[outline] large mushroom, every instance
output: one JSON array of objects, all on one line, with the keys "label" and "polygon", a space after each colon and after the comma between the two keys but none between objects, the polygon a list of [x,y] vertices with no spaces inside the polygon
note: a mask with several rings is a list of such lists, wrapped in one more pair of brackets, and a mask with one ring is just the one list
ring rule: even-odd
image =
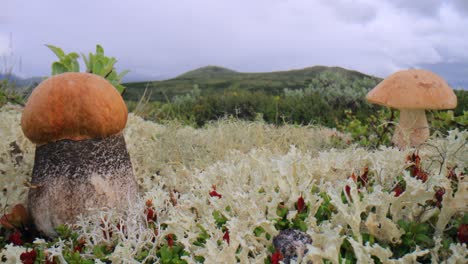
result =
[{"label": "large mushroom", "polygon": [[28,196],[28,207],[36,228],[48,236],[56,236],[55,227],[62,224],[75,222],[79,214],[86,214],[90,209],[111,208],[123,210],[137,197],[137,186],[130,159],[122,132],[126,124],[128,112],[122,97],[112,85],[102,77],[87,73],[64,73],[48,78],[36,87],[29,98],[22,115],[21,124],[24,133],[33,143],[37,144],[30,190]]},{"label": "large mushroom", "polygon": [[410,69],[396,72],[385,79],[367,94],[366,98],[369,102],[399,109],[400,113],[399,123],[396,129],[392,140],[395,145],[401,149],[409,147],[416,147],[425,142],[430,137],[429,128],[425,113],[425,109],[452,109],[456,107],[457,103],[457,98],[453,91],[443,79],[430,71],[418,69]]}]

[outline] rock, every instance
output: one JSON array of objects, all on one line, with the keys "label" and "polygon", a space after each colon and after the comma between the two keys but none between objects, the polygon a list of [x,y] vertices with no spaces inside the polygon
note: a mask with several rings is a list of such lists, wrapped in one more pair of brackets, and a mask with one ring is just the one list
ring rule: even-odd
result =
[{"label": "rock", "polygon": [[[296,229],[287,229],[281,231],[277,236],[273,238],[273,244],[277,250],[279,250],[284,257],[283,261],[285,264],[289,264],[291,260],[296,260],[300,256],[302,257],[307,251],[307,244],[312,244],[312,240],[310,236],[304,232]],[[312,263],[311,261],[306,263]]]}]

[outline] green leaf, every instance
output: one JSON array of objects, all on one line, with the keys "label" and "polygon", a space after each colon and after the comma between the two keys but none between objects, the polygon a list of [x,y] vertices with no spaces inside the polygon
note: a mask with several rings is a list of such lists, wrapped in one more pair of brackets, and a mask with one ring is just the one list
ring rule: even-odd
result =
[{"label": "green leaf", "polygon": [[141,262],[142,261],[147,257],[148,257],[149,253],[147,250],[141,250],[143,251],[139,252],[137,256],[135,256],[135,259]]},{"label": "green leaf", "polygon": [[71,237],[72,233],[71,229],[66,225],[63,225],[63,224],[56,227],[55,230],[59,236],[63,239],[67,239],[67,238]]},{"label": "green leaf", "polygon": [[121,95],[125,90],[126,89],[123,85],[119,84],[114,84],[114,86]]},{"label": "green leaf", "polygon": [[408,232],[410,227],[410,224],[405,221],[406,220],[401,219],[397,222],[400,227],[406,232]]},{"label": "green leaf", "polygon": [[119,74],[118,75],[118,80],[121,80],[124,76],[130,72],[129,70],[125,70],[123,71]]},{"label": "green leaf", "polygon": [[227,220],[228,220],[223,214],[218,211],[214,211],[212,215],[213,215],[214,218],[216,223],[219,228],[226,224]]},{"label": "green leaf", "polygon": [[256,237],[260,237],[261,234],[267,232],[261,227],[256,227],[253,232],[254,232],[254,233]]},{"label": "green leaf", "polygon": [[205,262],[205,258],[202,256],[196,256],[194,257],[195,261],[202,263],[203,263]]},{"label": "green leaf", "polygon": [[72,52],[66,55],[69,59],[70,57],[70,60],[75,60],[80,57],[79,54],[75,53],[76,52]]},{"label": "green leaf", "polygon": [[114,69],[113,64],[104,64],[102,74],[103,77],[107,77],[111,72]]},{"label": "green leaf", "polygon": [[54,62],[52,65],[52,75],[55,75],[63,73],[68,71],[67,67],[62,63],[60,62]]},{"label": "green leaf", "polygon": [[99,55],[104,55],[104,50],[98,43],[96,46],[96,54]]},{"label": "green leaf", "polygon": [[73,61],[73,62],[70,69],[71,72],[80,72],[80,67],[78,61]]},{"label": "green leaf", "polygon": [[416,242],[422,243],[426,243],[428,244],[433,242],[433,240],[428,236],[424,234],[417,234],[415,237]]},{"label": "green leaf", "polygon": [[308,228],[307,224],[304,221],[300,220],[296,220],[295,222],[294,220],[293,227],[300,230],[304,232],[306,232]]},{"label": "green leaf", "polygon": [[428,233],[429,229],[430,229],[429,225],[425,224],[414,224],[416,225],[415,228],[415,233],[419,234],[422,233]]},{"label": "green leaf", "polygon": [[101,60],[95,60],[94,63],[92,71],[94,74],[102,76],[103,65]]},{"label": "green leaf", "polygon": [[120,79],[118,79],[117,74],[115,71],[111,71],[107,76],[106,79],[110,81],[111,82],[120,83]]},{"label": "green leaf", "polygon": [[93,252],[94,256],[100,259],[104,258],[106,255],[106,253],[105,246],[101,245],[96,245],[95,247],[94,245]]},{"label": "green leaf", "polygon": [[93,69],[95,61],[95,55],[91,53],[89,55],[89,65],[87,69],[88,72],[93,73],[94,73]]},{"label": "green leaf", "polygon": [[172,259],[172,254],[168,247],[167,246],[168,245],[163,246],[159,251],[160,255],[161,255],[161,259],[162,261],[167,263],[168,262]]},{"label": "green leaf", "polygon": [[280,204],[277,208],[277,209],[276,213],[279,217],[284,218],[286,217],[289,211],[290,210],[286,207],[284,206],[280,206]]},{"label": "green leaf", "polygon": [[48,44],[46,46],[54,52],[56,56],[60,59],[63,59],[65,57],[65,53],[64,52],[61,48]]},{"label": "green leaf", "polygon": [[81,53],[81,57],[82,57],[86,67],[88,70],[90,67],[90,61],[86,56],[85,54]]}]

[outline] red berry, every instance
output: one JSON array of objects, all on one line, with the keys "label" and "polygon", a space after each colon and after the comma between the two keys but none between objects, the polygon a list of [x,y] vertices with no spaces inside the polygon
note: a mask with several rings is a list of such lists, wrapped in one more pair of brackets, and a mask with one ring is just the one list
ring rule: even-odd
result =
[{"label": "red berry", "polygon": [[415,166],[419,168],[420,166],[420,158],[418,154],[416,154],[414,158],[414,160]]},{"label": "red berry", "polygon": [[453,181],[458,181],[458,178],[455,172],[455,168],[451,168],[450,170],[449,168],[449,174],[448,172],[447,178]]},{"label": "red berry", "polygon": [[441,203],[443,200],[443,196],[445,193],[445,189],[441,187],[441,188],[438,189],[435,194],[436,203],[437,207],[441,208]]},{"label": "red berry", "polygon": [[415,177],[423,182],[426,182],[428,178],[428,177],[427,173],[423,172],[425,171],[419,170],[418,171],[415,176]]},{"label": "red berry", "polygon": [[459,242],[462,243],[468,244],[468,224],[461,224],[458,230],[457,235]]},{"label": "red berry", "polygon": [[219,198],[222,198],[222,195],[217,192],[216,189],[216,185],[214,185],[212,186],[213,190],[210,192],[209,193],[210,197],[214,197],[215,196]]},{"label": "red berry", "polygon": [[359,182],[363,185],[361,186],[366,186],[368,182],[368,174],[369,170],[367,166],[366,168],[365,166],[363,174],[358,178]]},{"label": "red berry", "polygon": [[23,245],[23,241],[21,239],[22,234],[21,233],[21,232],[17,230],[9,236],[9,241],[15,245],[20,246],[18,245]]},{"label": "red berry", "polygon": [[345,187],[345,191],[348,197],[351,197],[350,193],[351,189],[349,185],[346,185]]},{"label": "red berry", "polygon": [[147,222],[152,222],[156,220],[156,214],[152,208],[147,208],[145,211],[147,219]]},{"label": "red berry", "polygon": [[172,248],[174,245],[174,235],[172,234],[168,234],[166,237],[167,243],[168,241],[168,246]]},{"label": "red berry", "polygon": [[357,181],[357,177],[354,172],[353,172],[351,176],[350,177],[355,183]]},{"label": "red berry", "polygon": [[297,203],[297,207],[298,213],[302,213],[306,208],[304,198],[303,200],[302,193],[301,195],[298,199]]},{"label": "red berry", "polygon": [[76,245],[75,246],[73,250],[74,252],[78,252],[80,253],[82,252],[86,242],[85,241],[84,239],[80,239]]},{"label": "red berry", "polygon": [[77,252],[81,253],[83,248],[81,245],[76,245],[73,250],[73,252]]},{"label": "red berry", "polygon": [[275,253],[272,254],[271,259],[271,263],[274,264],[279,264],[280,262],[283,258],[283,257],[280,251],[278,250],[276,250]]},{"label": "red berry", "polygon": [[395,197],[399,197],[405,190],[402,185],[398,184],[393,190],[394,193],[395,191]]},{"label": "red berry", "polygon": [[34,249],[32,250],[28,252],[28,251],[21,253],[20,258],[21,262],[24,264],[34,264],[35,260],[36,260],[37,254],[35,250]]},{"label": "red berry", "polygon": [[225,240],[229,245],[230,243],[230,236],[229,231],[227,228],[223,236],[223,240]]}]

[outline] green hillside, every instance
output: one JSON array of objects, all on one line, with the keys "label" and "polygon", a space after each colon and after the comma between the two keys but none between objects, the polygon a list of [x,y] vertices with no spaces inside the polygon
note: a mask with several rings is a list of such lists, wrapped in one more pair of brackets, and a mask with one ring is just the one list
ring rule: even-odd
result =
[{"label": "green hillside", "polygon": [[338,67],[315,66],[296,70],[283,71],[260,73],[248,73],[238,72],[218,66],[207,66],[183,74],[175,78],[169,80],[148,82],[128,83],[124,84],[127,88],[123,98],[130,101],[138,100],[147,88],[151,95],[151,100],[163,101],[174,96],[189,93],[195,85],[205,92],[218,91],[226,89],[240,89],[254,91],[262,91],[273,94],[278,94],[282,92],[284,88],[295,89],[303,88],[307,87],[311,80],[320,74],[327,72],[338,73],[351,81],[366,77],[374,79],[379,79],[356,71],[353,71]]}]

